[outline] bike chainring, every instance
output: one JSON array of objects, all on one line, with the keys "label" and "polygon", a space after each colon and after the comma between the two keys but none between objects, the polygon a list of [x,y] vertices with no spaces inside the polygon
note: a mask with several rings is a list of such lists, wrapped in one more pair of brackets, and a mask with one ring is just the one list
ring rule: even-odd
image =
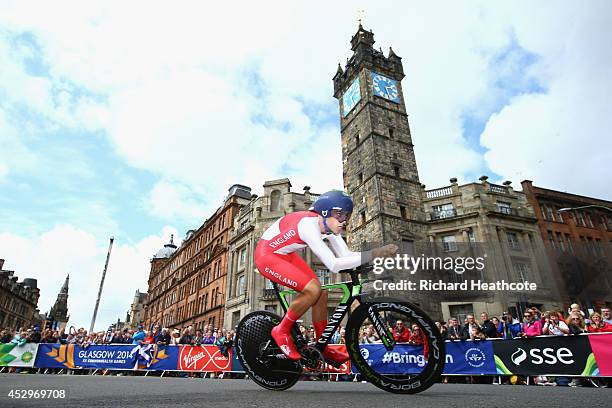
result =
[{"label": "bike chainring", "polygon": [[303,367],[308,371],[318,373],[322,372],[325,367],[325,361],[323,356],[321,352],[315,347],[310,345],[306,345],[300,349],[300,353],[302,356],[301,362]]}]

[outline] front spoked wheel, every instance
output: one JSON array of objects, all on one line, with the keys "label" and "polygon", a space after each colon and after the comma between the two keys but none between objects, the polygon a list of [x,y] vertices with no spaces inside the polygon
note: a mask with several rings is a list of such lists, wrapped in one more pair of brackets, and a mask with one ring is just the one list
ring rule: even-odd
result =
[{"label": "front spoked wheel", "polygon": [[[444,368],[445,352],[444,343],[434,322],[419,308],[412,304],[391,299],[379,299],[375,302],[361,304],[351,315],[346,328],[346,337],[347,349],[353,364],[367,381],[388,392],[410,394],[424,391],[438,381]],[[399,321],[412,335],[412,341],[408,343],[394,343],[391,330]],[[370,338],[378,338],[374,344],[361,342],[363,332],[371,334]]]}]

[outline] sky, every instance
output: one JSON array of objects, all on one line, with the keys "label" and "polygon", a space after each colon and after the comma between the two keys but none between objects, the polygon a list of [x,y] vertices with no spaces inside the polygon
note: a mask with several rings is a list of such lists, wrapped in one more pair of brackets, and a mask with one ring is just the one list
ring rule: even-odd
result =
[{"label": "sky", "polygon": [[187,230],[198,227],[221,203],[233,183],[247,184],[259,195],[264,181],[288,176],[296,192],[308,184],[315,193],[342,187],[342,177],[338,103],[333,97],[332,76],[351,54],[350,39],[357,29],[358,10],[364,10],[363,23],[386,55],[390,46],[402,59],[406,76],[402,83],[421,181],[429,188],[446,186],[452,176],[465,184],[486,173],[494,183],[510,179],[517,190],[525,178],[538,186],[611,200],[612,156],[612,76],[608,73],[612,64],[612,5],[609,1],[499,2],[478,1],[242,2],[117,2],[38,2],[0,1],[0,259],[21,278],[38,278],[41,312],[49,311],[67,274],[70,278],[69,306],[72,326],[89,327],[110,236],[115,238],[96,326],[100,331],[126,314],[137,290],[146,291],[151,256],[174,234],[179,243]]}]

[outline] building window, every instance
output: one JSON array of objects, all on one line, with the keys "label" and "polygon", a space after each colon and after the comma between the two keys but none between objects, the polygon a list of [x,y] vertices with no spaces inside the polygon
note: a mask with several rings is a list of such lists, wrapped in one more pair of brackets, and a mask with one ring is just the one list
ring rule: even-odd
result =
[{"label": "building window", "polygon": [[563,237],[563,236],[560,232],[556,232],[556,235],[557,241],[559,245],[559,249],[564,252],[566,251],[565,243]]},{"label": "building window", "polygon": [[360,214],[360,216],[361,224],[365,224],[366,220],[366,215],[365,211],[361,211]]},{"label": "building window", "polygon": [[475,244],[476,242],[476,240],[474,232],[472,228],[469,228],[467,232],[468,236],[468,240],[470,244]]},{"label": "building window", "polygon": [[394,166],[394,173],[395,177],[400,177],[400,167],[398,166]]},{"label": "building window", "polygon": [[467,315],[473,315],[474,313],[473,304],[469,303],[471,304],[449,305],[449,312],[451,317],[457,318],[462,327],[465,322]]},{"label": "building window", "polygon": [[529,276],[529,269],[528,265],[524,263],[517,262],[513,264],[513,268],[516,274],[516,275],[521,282],[525,282],[528,280]]},{"label": "building window", "polygon": [[358,182],[360,185],[363,181],[363,173],[359,172],[361,173],[358,173]]},{"label": "building window", "polygon": [[241,275],[237,278],[236,291],[236,296],[239,296],[245,293],[246,288],[246,284],[245,275]]},{"label": "building window", "polygon": [[400,205],[399,207],[400,211],[400,215],[402,219],[408,218],[406,216],[406,210],[405,206]]},{"label": "building window", "polygon": [[271,280],[263,278],[265,279],[265,289],[274,289],[273,282]]},{"label": "building window", "polygon": [[392,128],[390,128],[388,129],[389,133],[389,136],[392,140],[394,137],[394,129]]},{"label": "building window", "polygon": [[360,136],[358,132],[355,136],[355,142],[356,146],[358,146],[360,142]]},{"label": "building window", "polygon": [[568,251],[573,253],[574,252],[573,247],[571,236],[569,234],[565,234],[565,237],[567,244]]},{"label": "building window", "polygon": [[559,212],[559,208],[555,208],[554,214],[556,218],[557,221],[561,223],[564,223],[562,215],[563,214]]},{"label": "building window", "polygon": [[511,214],[511,203],[501,201],[497,201],[497,205],[498,209],[499,212],[505,214]]},{"label": "building window", "polygon": [[587,213],[585,215],[586,225],[591,228],[594,228],[594,224],[592,219],[591,214]]},{"label": "building window", "polygon": [[321,284],[322,285],[327,285],[332,283],[331,280],[331,276],[329,271],[325,269],[317,269],[316,272],[317,277],[318,277]]},{"label": "building window", "polygon": [[557,248],[557,247],[554,235],[552,231],[547,231],[548,239],[552,248],[556,250]]},{"label": "building window", "polygon": [[514,250],[521,250],[520,245],[517,234],[514,232],[507,232],[506,234],[509,247]]},{"label": "building window", "polygon": [[281,194],[279,190],[273,190],[270,196],[270,211],[279,211],[280,197]]},{"label": "building window", "polygon": [[442,237],[443,251],[448,252],[457,251],[457,246],[456,239],[455,235],[447,235]]},{"label": "building window", "polygon": [[585,226],[585,221],[583,213],[580,211],[575,211],[575,217],[576,225],[583,227]]},{"label": "building window", "polygon": [[238,310],[239,311],[234,311],[232,314],[232,328],[236,328],[237,327],[239,322],[240,322],[240,311]]},{"label": "building window", "polygon": [[432,215],[431,213],[432,220],[442,219],[452,217],[456,215],[456,212],[452,203],[447,203],[445,204],[432,206]]},{"label": "building window", "polygon": [[242,250],[240,254],[240,265],[244,265],[246,261],[247,250],[246,248],[242,249]]}]

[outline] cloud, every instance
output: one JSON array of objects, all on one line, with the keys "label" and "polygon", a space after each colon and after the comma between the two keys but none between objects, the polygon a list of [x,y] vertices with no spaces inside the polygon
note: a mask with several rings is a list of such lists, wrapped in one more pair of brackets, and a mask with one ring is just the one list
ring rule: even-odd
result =
[{"label": "cloud", "polygon": [[[59,225],[33,238],[25,238],[19,235],[8,233],[0,233],[0,246],[3,250],[2,257],[6,259],[4,268],[14,270],[20,281],[26,278],[35,278],[42,293],[38,305],[42,313],[49,311],[54,302],[67,274],[70,274],[69,295],[68,303],[70,316],[70,325],[89,328],[108,247],[108,240],[99,239],[90,233],[71,225]],[[117,237],[112,250],[95,328],[97,330],[105,329],[118,318],[124,320],[126,313],[129,309],[136,290],[146,291],[151,258],[169,239],[170,234],[178,235],[175,228],[167,226],[157,235],[148,236],[133,244],[123,243],[121,237]]]}]

